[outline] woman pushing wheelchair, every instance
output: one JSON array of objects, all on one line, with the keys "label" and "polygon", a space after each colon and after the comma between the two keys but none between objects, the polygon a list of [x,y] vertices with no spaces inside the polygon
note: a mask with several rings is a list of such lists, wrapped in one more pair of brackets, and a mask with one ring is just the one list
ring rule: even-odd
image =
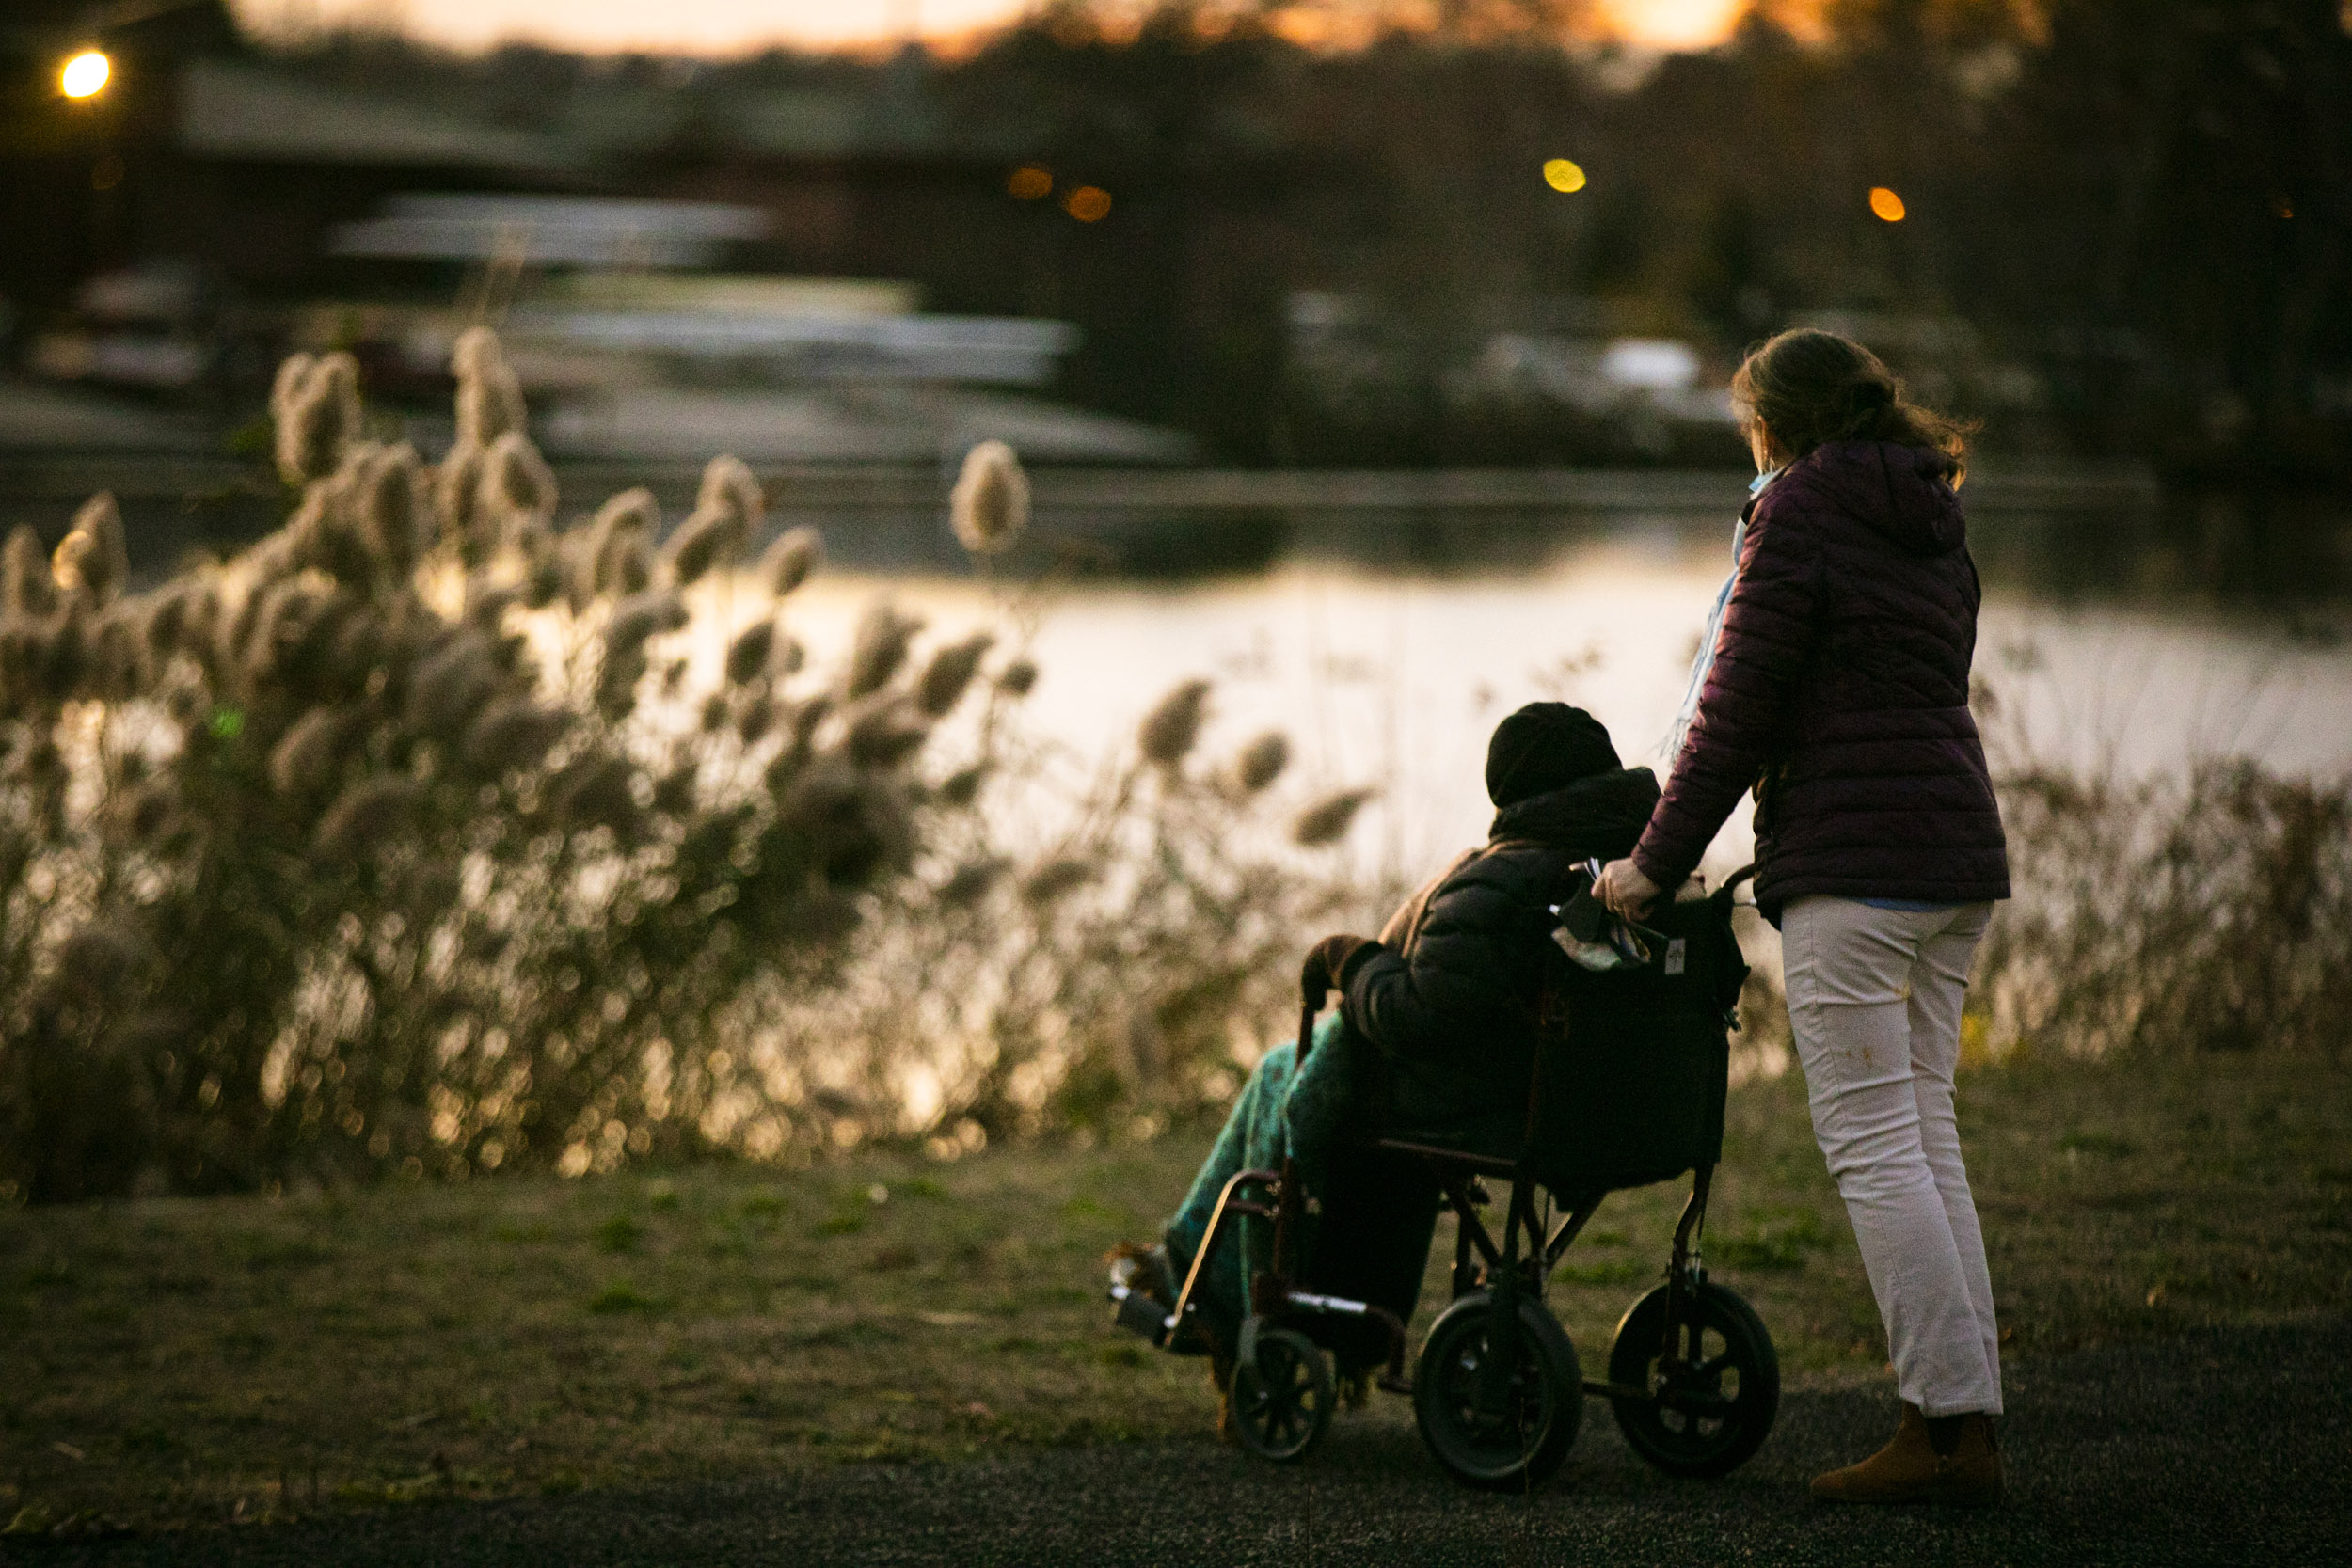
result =
[{"label": "woman pushing wheelchair", "polygon": [[[1986,1504],[2001,1495],[1999,1342],[1981,1235],[1960,1153],[1952,1084],[1969,959],[2008,884],[2005,839],[1967,695],[1980,589],[1965,543],[1958,427],[1915,404],[1869,351],[1831,333],[1801,329],[1752,351],[1733,381],[1759,473],[1734,535],[1735,569],[1716,599],[1667,752],[1675,765],[1662,796],[1647,769],[1624,769],[1599,724],[1565,705],[1536,704],[1505,719],[1488,750],[1494,831],[1396,911],[1376,942],[1343,936],[1319,943],[1303,977],[1310,1023],[1327,983],[1343,995],[1339,1014],[1262,1061],[1161,1243],[1115,1255],[1122,1323],[1211,1354],[1229,1426],[1234,1387],[1279,1406],[1258,1344],[1270,1315],[1250,1295],[1265,1280],[1278,1303],[1352,1314],[1361,1334],[1319,1333],[1359,1386],[1385,1338],[1397,1370],[1441,1193],[1461,1222],[1454,1306],[1433,1329],[1413,1386],[1424,1437],[1456,1474],[1480,1485],[1539,1480],[1566,1449],[1580,1392],[1604,1394],[1635,1449],[1671,1474],[1720,1475],[1756,1451],[1777,1409],[1778,1376],[1768,1333],[1737,1295],[1707,1280],[1695,1242],[1722,1135],[1723,1005],[1745,972],[1728,934],[1728,886],[1707,901],[1713,923],[1681,919],[1690,875],[1741,794],[1756,794],[1756,903],[1784,931],[1788,1002],[1819,1141],[1845,1200],[1889,1341],[1904,1414],[1884,1449],[1811,1484],[1829,1502]],[[1693,1173],[1666,1282],[1626,1313],[1602,1382],[1579,1382],[1574,1351],[1540,1302],[1550,1267],[1609,1190]],[[1610,955],[1562,906],[1575,866],[1608,862],[1581,890],[1614,914],[1628,974],[1580,978],[1559,958]],[[1597,1085],[1677,1132],[1612,1164],[1580,1148],[1615,1138],[1609,1103],[1563,1118],[1558,1102]],[[1213,1219],[1232,1208],[1275,1217],[1275,1247],[1216,1246]],[[1470,1172],[1509,1176],[1514,1193],[1500,1253],[1477,1219],[1485,1192]],[[1303,1294],[1289,1278],[1302,1192],[1322,1196]],[[1322,1429],[1318,1411],[1303,1441],[1276,1446],[1245,1420],[1243,1439],[1275,1457],[1296,1457]],[[1557,1231],[1531,1220],[1534,1189],[1571,1205]],[[1687,932],[1657,955],[1630,933],[1645,919]],[[1285,1352],[1306,1386],[1324,1373],[1319,1351]],[[1565,1098],[1530,1065],[1579,1066]],[[1233,1204],[1235,1191],[1254,1179],[1280,1201]],[[1684,944],[1714,958],[1684,975]]]},{"label": "woman pushing wheelchair", "polygon": [[1783,930],[1788,1011],[1819,1141],[1843,1196],[1889,1341],[1903,1409],[1896,1437],[1875,1456],[1814,1480],[1814,1496],[1841,1502],[1993,1502],[2004,1482],[1992,1418],[2003,1410],[1997,1331],[1987,1263],[1954,1119],[1953,1079],[1969,964],[1995,901],[2010,895],[2004,833],[1967,695],[1980,593],[1957,498],[1963,443],[1954,424],[1905,401],[1899,384],[1870,352],[1833,333],[1801,329],[1779,335],[1748,356],[1733,381],[1760,475],[1734,542],[1736,561],[1697,659],[1669,784],[1631,856],[1608,865],[1597,891],[1614,911],[1635,917],[1692,867],[1742,793],[1756,791],[1757,907]]}]

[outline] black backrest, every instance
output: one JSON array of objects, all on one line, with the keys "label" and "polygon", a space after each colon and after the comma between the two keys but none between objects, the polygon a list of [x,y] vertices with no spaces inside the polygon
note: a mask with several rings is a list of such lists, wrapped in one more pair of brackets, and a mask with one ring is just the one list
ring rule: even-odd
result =
[{"label": "black backrest", "polygon": [[1530,1176],[1564,1196],[1649,1184],[1720,1160],[1728,1062],[1727,1019],[1748,972],[1730,925],[1729,892],[1706,899],[1657,906],[1644,923],[1665,941],[1649,964],[1596,974],[1560,957],[1550,979],[1552,1007],[1536,1065],[1531,1132],[1524,1159]]}]

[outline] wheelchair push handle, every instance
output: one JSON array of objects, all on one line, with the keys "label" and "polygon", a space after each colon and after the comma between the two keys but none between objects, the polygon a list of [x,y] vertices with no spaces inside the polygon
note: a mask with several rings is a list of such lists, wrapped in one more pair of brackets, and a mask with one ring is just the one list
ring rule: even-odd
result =
[{"label": "wheelchair push handle", "polygon": [[[1710,896],[1722,916],[1727,919],[1731,909],[1740,906],[1734,895],[1741,884],[1754,882],[1757,867],[1752,863],[1732,873]],[[1747,907],[1754,907],[1753,894]]]}]

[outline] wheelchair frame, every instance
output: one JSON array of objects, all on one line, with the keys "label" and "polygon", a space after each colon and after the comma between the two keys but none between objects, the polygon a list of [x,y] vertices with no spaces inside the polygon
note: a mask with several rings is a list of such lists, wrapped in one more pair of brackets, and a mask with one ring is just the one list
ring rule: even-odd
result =
[{"label": "wheelchair frame", "polygon": [[[1444,1198],[1458,1220],[1451,1281],[1454,1300],[1492,1285],[1496,1320],[1508,1324],[1525,1295],[1542,1301],[1553,1270],[1608,1196],[1608,1189],[1580,1195],[1547,1235],[1541,1232],[1534,1196],[1540,1185],[1519,1162],[1397,1139],[1377,1138],[1371,1147],[1423,1159],[1439,1172]],[[1410,1395],[1414,1387],[1406,1374],[1406,1329],[1395,1313],[1375,1304],[1298,1290],[1292,1284],[1297,1233],[1308,1212],[1295,1160],[1286,1157],[1279,1169],[1244,1169],[1227,1180],[1174,1304],[1160,1325],[1159,1344],[1174,1348],[1183,1333],[1207,1334],[1197,1323],[1194,1291],[1232,1215],[1268,1218],[1274,1225],[1272,1267],[1250,1277],[1244,1338],[1256,1323],[1292,1316],[1358,1317],[1378,1322],[1386,1331],[1390,1354],[1376,1385],[1389,1392]],[[1673,1329],[1686,1320],[1688,1302],[1707,1280],[1700,1244],[1714,1165],[1696,1167],[1692,1189],[1675,1230],[1666,1275],[1670,1293],[1663,1363],[1673,1366]],[[1512,1182],[1500,1246],[1480,1213],[1493,1202],[1482,1176]],[[1616,1399],[1651,1400],[1651,1391],[1588,1377],[1581,1380],[1583,1394]],[[1301,1060],[1311,1046],[1315,1009],[1306,1009],[1300,1022]],[[1263,1195],[1254,1198],[1239,1196],[1253,1186]]]}]

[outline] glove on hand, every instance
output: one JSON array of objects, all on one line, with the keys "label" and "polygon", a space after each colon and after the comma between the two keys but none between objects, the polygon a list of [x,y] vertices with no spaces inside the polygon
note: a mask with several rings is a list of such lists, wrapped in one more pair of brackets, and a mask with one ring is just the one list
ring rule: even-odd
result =
[{"label": "glove on hand", "polygon": [[1302,1006],[1311,1009],[1319,1009],[1328,990],[1344,988],[1349,968],[1378,945],[1376,942],[1355,935],[1340,934],[1325,938],[1311,948],[1302,968],[1301,986]]}]

